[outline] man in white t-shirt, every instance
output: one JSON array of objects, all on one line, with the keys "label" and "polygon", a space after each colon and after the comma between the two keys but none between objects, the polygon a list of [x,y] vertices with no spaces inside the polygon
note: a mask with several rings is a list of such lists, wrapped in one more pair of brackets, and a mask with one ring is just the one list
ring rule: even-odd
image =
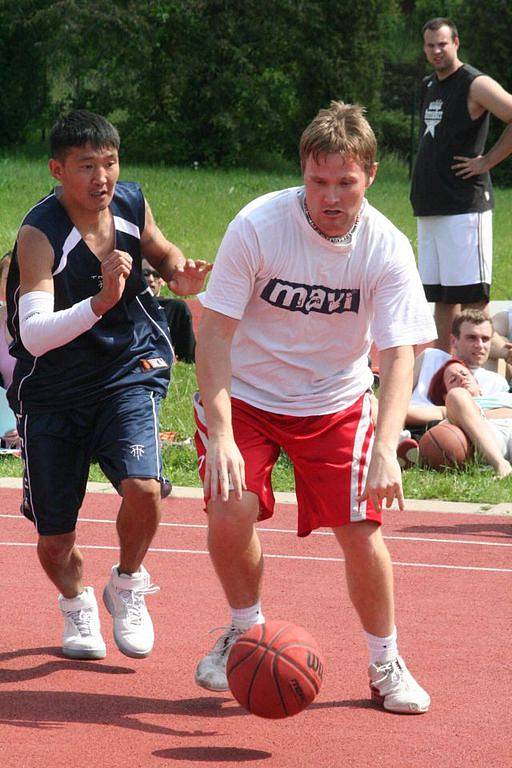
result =
[{"label": "man in white t-shirt", "polygon": [[[452,356],[441,349],[427,348],[416,358],[413,377],[413,392],[406,416],[407,436],[400,441],[397,453],[400,466],[405,470],[419,461],[419,447],[417,441],[425,430],[447,417],[445,404],[435,404],[428,398],[428,392],[432,379],[437,372]],[[466,365],[472,373],[478,384],[482,395],[490,396],[508,392],[509,386],[507,381],[502,375],[484,368],[489,356],[493,334],[493,322],[487,313],[479,309],[470,309],[462,311],[453,321],[450,339],[454,355]]]},{"label": "man in white t-shirt", "polygon": [[[369,674],[372,697],[389,710],[404,713],[426,712],[431,698],[413,678],[397,651],[391,560],[380,530],[384,500],[389,507],[395,498],[403,509],[403,496],[396,447],[411,391],[414,345],[434,339],[435,329],[407,238],[365,200],[365,192],[376,176],[376,140],[361,107],[333,101],[328,109],[322,110],[302,134],[300,152],[305,185],[268,194],[247,205],[232,221],[221,244],[205,298],[196,356],[200,395],[195,398],[197,427],[196,440],[208,514],[210,555],[231,609],[230,628],[218,639],[212,651],[196,667],[196,683],[209,690],[228,691],[225,669],[229,649],[243,631],[264,620],[260,600],[263,557],[254,523],[272,515],[274,506],[270,472],[283,448],[294,465],[298,510],[298,536],[305,536],[317,527],[331,527],[343,550],[350,595],[364,629],[370,656]],[[373,378],[366,359],[373,339],[379,351],[381,383],[378,417],[374,434],[369,393]]]},{"label": "man in white t-shirt", "polygon": [[[505,378],[499,374],[484,368],[489,356],[493,334],[493,322],[487,313],[478,309],[466,309],[456,316],[452,325],[451,342],[454,355],[463,361],[471,370],[479,385],[482,394],[487,396],[509,391],[509,385]],[[437,371],[451,356],[442,350],[434,349],[427,349],[416,358],[413,381],[413,392],[406,419],[407,426],[425,425],[429,423],[446,417],[445,409],[441,410],[430,401],[427,394],[432,377]]]}]

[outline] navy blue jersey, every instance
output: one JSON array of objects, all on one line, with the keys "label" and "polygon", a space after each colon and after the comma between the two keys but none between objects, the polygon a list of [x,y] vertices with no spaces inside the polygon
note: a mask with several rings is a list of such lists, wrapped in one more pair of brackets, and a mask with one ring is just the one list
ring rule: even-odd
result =
[{"label": "navy blue jersey", "polygon": [[[8,328],[14,340],[10,350],[17,359],[12,383],[8,392],[10,406],[19,414],[30,411],[44,412],[72,408],[76,405],[97,402],[117,390],[141,385],[165,396],[170,378],[170,368],[173,355],[165,316],[142,277],[140,236],[145,224],[145,203],[139,184],[118,182],[110,207],[115,227],[115,248],[129,253],[134,261],[122,298],[92,328],[66,344],[35,358],[26,350],[20,338],[18,305],[19,293],[19,270],[15,245],[7,284]],[[55,297],[55,311],[66,309],[82,300],[95,295],[102,288],[101,263],[84,241],[53,191],[29,211],[23,222],[42,231],[51,244],[54,254],[53,276]]]}]

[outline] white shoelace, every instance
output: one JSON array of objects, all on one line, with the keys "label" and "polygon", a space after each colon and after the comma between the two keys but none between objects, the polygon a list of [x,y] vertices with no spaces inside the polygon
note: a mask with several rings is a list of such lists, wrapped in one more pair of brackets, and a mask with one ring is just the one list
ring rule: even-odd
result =
[{"label": "white shoelace", "polygon": [[212,654],[217,653],[223,656],[226,654],[243,632],[232,626],[220,626],[209,630],[209,634],[220,631],[224,632],[223,633],[216,642],[211,652]]},{"label": "white shoelace", "polygon": [[132,624],[136,624],[141,625],[143,620],[143,615],[145,607],[145,600],[144,596],[148,594],[154,594],[161,589],[156,585],[148,585],[150,586],[133,589],[127,589],[119,590],[118,595],[122,600],[126,608],[128,621]]},{"label": "white shoelace", "polygon": [[91,622],[93,618],[93,610],[83,608],[76,611],[69,611],[65,613],[77,628],[82,637],[91,636],[93,633],[91,629]]},{"label": "white shoelace", "polygon": [[390,691],[400,685],[403,679],[403,672],[397,660],[394,660],[378,666],[378,669],[382,676],[379,680],[374,681],[374,684],[380,685],[386,681],[390,687]]}]

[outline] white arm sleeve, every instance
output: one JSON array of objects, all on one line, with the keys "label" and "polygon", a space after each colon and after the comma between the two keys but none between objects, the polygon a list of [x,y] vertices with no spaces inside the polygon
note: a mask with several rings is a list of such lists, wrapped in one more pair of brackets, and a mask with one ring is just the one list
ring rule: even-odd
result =
[{"label": "white arm sleeve", "polygon": [[44,291],[32,291],[21,296],[19,300],[20,330],[21,339],[25,347],[30,354],[36,357],[40,356],[51,350],[64,345],[91,328],[100,318],[92,310],[90,297],[66,309],[54,312],[54,294]]}]

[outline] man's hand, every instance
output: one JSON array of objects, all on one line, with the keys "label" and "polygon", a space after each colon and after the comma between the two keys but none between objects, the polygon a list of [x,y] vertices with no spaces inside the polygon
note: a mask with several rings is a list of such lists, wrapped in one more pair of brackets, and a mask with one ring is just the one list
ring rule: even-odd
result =
[{"label": "man's hand", "polygon": [[206,495],[215,500],[220,496],[223,502],[229,499],[230,484],[237,500],[242,500],[242,491],[246,489],[245,476],[245,464],[237,445],[232,437],[223,436],[215,439],[210,437],[205,462],[204,490]]},{"label": "man's hand", "polygon": [[499,354],[500,358],[504,359],[508,364],[512,364],[512,342],[506,342],[500,350]]},{"label": "man's hand", "polygon": [[487,162],[483,156],[480,155],[474,158],[459,156],[454,156],[454,160],[458,161],[450,167],[455,171],[455,175],[465,179],[488,172],[489,168]]},{"label": "man's hand", "polygon": [[203,288],[206,276],[212,268],[212,264],[203,260],[198,260],[186,259],[184,263],[177,266],[173,273],[172,278],[168,281],[168,286],[173,293],[181,296],[194,295],[200,292]]},{"label": "man's hand", "polygon": [[104,314],[116,304],[120,299],[124,291],[125,285],[132,268],[132,257],[126,252],[118,250],[114,250],[101,262],[102,282],[102,289],[91,299],[91,305],[94,313],[100,316]]},{"label": "man's hand", "polygon": [[380,512],[382,508],[382,503],[385,499],[388,509],[396,498],[400,510],[404,511],[404,500],[402,487],[401,472],[395,452],[382,452],[374,449],[368,472],[366,484],[362,494],[358,498],[359,502],[367,500],[371,501],[375,508]]}]

